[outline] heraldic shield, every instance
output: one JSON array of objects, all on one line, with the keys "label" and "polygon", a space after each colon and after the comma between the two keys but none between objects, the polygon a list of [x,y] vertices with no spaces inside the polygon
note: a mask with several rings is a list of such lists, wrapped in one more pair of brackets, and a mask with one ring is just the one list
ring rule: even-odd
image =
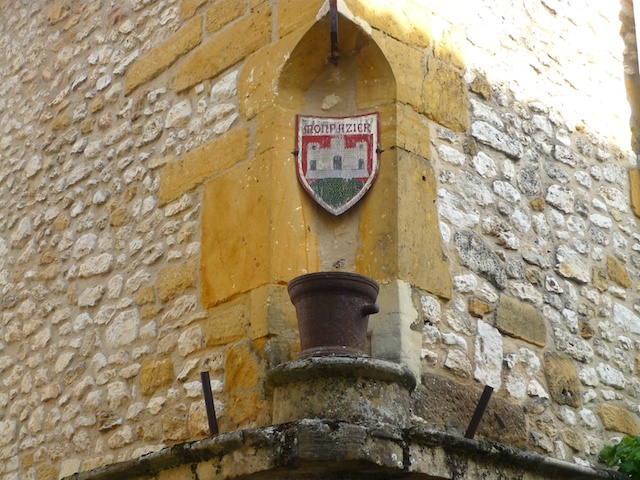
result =
[{"label": "heraldic shield", "polygon": [[299,181],[312,198],[325,209],[335,215],[340,215],[351,207],[363,197],[375,180],[379,169],[379,112],[349,117],[335,117],[297,116],[297,173]]}]

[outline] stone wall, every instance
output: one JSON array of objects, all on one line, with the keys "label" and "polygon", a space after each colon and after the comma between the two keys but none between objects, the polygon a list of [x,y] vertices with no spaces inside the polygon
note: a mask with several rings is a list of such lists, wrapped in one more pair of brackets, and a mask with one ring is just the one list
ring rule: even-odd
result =
[{"label": "stone wall", "polygon": [[[315,80],[327,71],[324,8],[320,0],[242,0],[0,1],[0,342],[0,479],[52,479],[135,458],[167,446],[208,436],[199,372],[210,370],[222,432],[271,424],[271,400],[263,385],[267,369],[294,357],[299,349],[294,314],[286,293],[286,282],[301,273],[334,268],[369,274],[383,285],[383,318],[372,327],[372,353],[403,362],[424,375],[414,399],[416,412],[427,411],[430,384],[473,390],[491,383],[499,412],[512,415],[519,430],[511,445],[579,463],[595,462],[598,449],[613,436],[638,432],[638,375],[640,236],[631,198],[639,186],[629,124],[637,72],[631,7],[625,2],[501,1],[339,1],[343,52],[358,54],[356,107],[382,111],[384,151],[380,178],[358,207],[336,220],[318,209],[297,184],[293,167],[294,115],[311,107]],[[472,398],[462,398],[451,411],[422,419],[434,427],[462,431]]]}]

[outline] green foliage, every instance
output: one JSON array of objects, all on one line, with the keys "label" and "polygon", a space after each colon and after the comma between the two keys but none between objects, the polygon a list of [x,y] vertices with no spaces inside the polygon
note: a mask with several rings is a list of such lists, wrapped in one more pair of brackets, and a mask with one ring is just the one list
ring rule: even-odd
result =
[{"label": "green foliage", "polygon": [[609,467],[618,467],[619,471],[629,475],[632,480],[640,480],[640,436],[632,437],[625,435],[618,444],[612,445],[606,445],[600,452],[600,458],[606,462]]}]

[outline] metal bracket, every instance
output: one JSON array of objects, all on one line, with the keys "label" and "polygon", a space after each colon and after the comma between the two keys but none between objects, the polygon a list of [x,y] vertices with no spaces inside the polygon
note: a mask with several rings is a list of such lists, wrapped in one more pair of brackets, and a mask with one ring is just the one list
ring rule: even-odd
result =
[{"label": "metal bracket", "polygon": [[487,385],[485,387],[475,411],[472,418],[465,435],[465,438],[473,439],[489,401],[491,396],[493,392],[493,388]]},{"label": "metal bracket", "polygon": [[338,64],[339,58],[338,33],[338,17],[337,0],[330,0],[330,32],[331,52],[330,61],[336,65]]},{"label": "metal bracket", "polygon": [[209,372],[203,371],[201,374],[201,379],[206,410],[208,423],[211,437],[217,436],[219,432],[212,393]]}]

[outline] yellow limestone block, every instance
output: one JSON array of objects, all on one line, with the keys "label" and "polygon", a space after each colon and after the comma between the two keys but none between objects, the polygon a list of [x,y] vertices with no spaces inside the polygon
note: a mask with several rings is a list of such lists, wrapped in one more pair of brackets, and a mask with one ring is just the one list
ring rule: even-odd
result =
[{"label": "yellow limestone block", "polygon": [[201,269],[202,268],[202,298],[205,307],[211,307],[239,293],[247,292],[274,280],[278,282],[286,282],[298,275],[317,269],[317,247],[315,243],[315,232],[309,230],[306,208],[302,203],[304,192],[298,184],[292,158],[284,159],[271,150],[251,162],[213,179],[206,185],[203,209]]},{"label": "yellow limestone block", "polygon": [[161,175],[160,181],[159,204],[164,205],[178,198],[184,193],[201,184],[209,177],[230,167],[247,156],[249,149],[249,132],[245,127],[229,131],[220,139],[213,140],[185,155],[183,159],[166,165]]},{"label": "yellow limestone block", "polygon": [[181,66],[175,80],[174,87],[178,92],[197,84],[206,79],[215,77],[223,71],[241,61],[249,55],[270,42],[271,38],[271,7],[266,4],[247,16],[216,35],[190,55]]},{"label": "yellow limestone block", "polygon": [[443,298],[452,298],[452,282],[449,270],[449,262],[444,253],[440,232],[437,211],[435,202],[437,197],[435,175],[428,161],[413,154],[400,152],[398,163],[398,239],[399,251],[398,256],[399,270],[398,274],[400,278],[431,293]]},{"label": "yellow limestone block", "polygon": [[435,58],[430,58],[428,64],[428,71],[424,82],[423,99],[421,110],[433,120],[455,131],[466,131],[469,126],[468,99],[468,92],[460,71],[450,65]]},{"label": "yellow limestone block", "polygon": [[207,10],[206,25],[207,33],[213,33],[217,31],[234,20],[242,16],[246,11],[246,0],[223,0],[218,2],[217,2]]},{"label": "yellow limestone block", "polygon": [[125,94],[129,94],[134,89],[138,86],[156,77],[174,63],[174,62],[197,46],[202,41],[202,18],[196,17],[188,23],[171,37],[162,45],[151,51],[146,56],[139,59],[132,65],[126,77],[125,86]]},{"label": "yellow limestone block", "polygon": [[315,21],[316,16],[323,4],[325,0],[280,0],[278,3],[278,33],[279,37],[283,37],[293,31],[309,25],[312,25]]},{"label": "yellow limestone block", "polygon": [[254,160],[212,180],[206,185],[202,217],[202,247],[201,262],[203,307],[209,308],[238,293],[246,292],[266,283],[269,275],[270,265],[270,183],[269,170],[265,162]]}]

